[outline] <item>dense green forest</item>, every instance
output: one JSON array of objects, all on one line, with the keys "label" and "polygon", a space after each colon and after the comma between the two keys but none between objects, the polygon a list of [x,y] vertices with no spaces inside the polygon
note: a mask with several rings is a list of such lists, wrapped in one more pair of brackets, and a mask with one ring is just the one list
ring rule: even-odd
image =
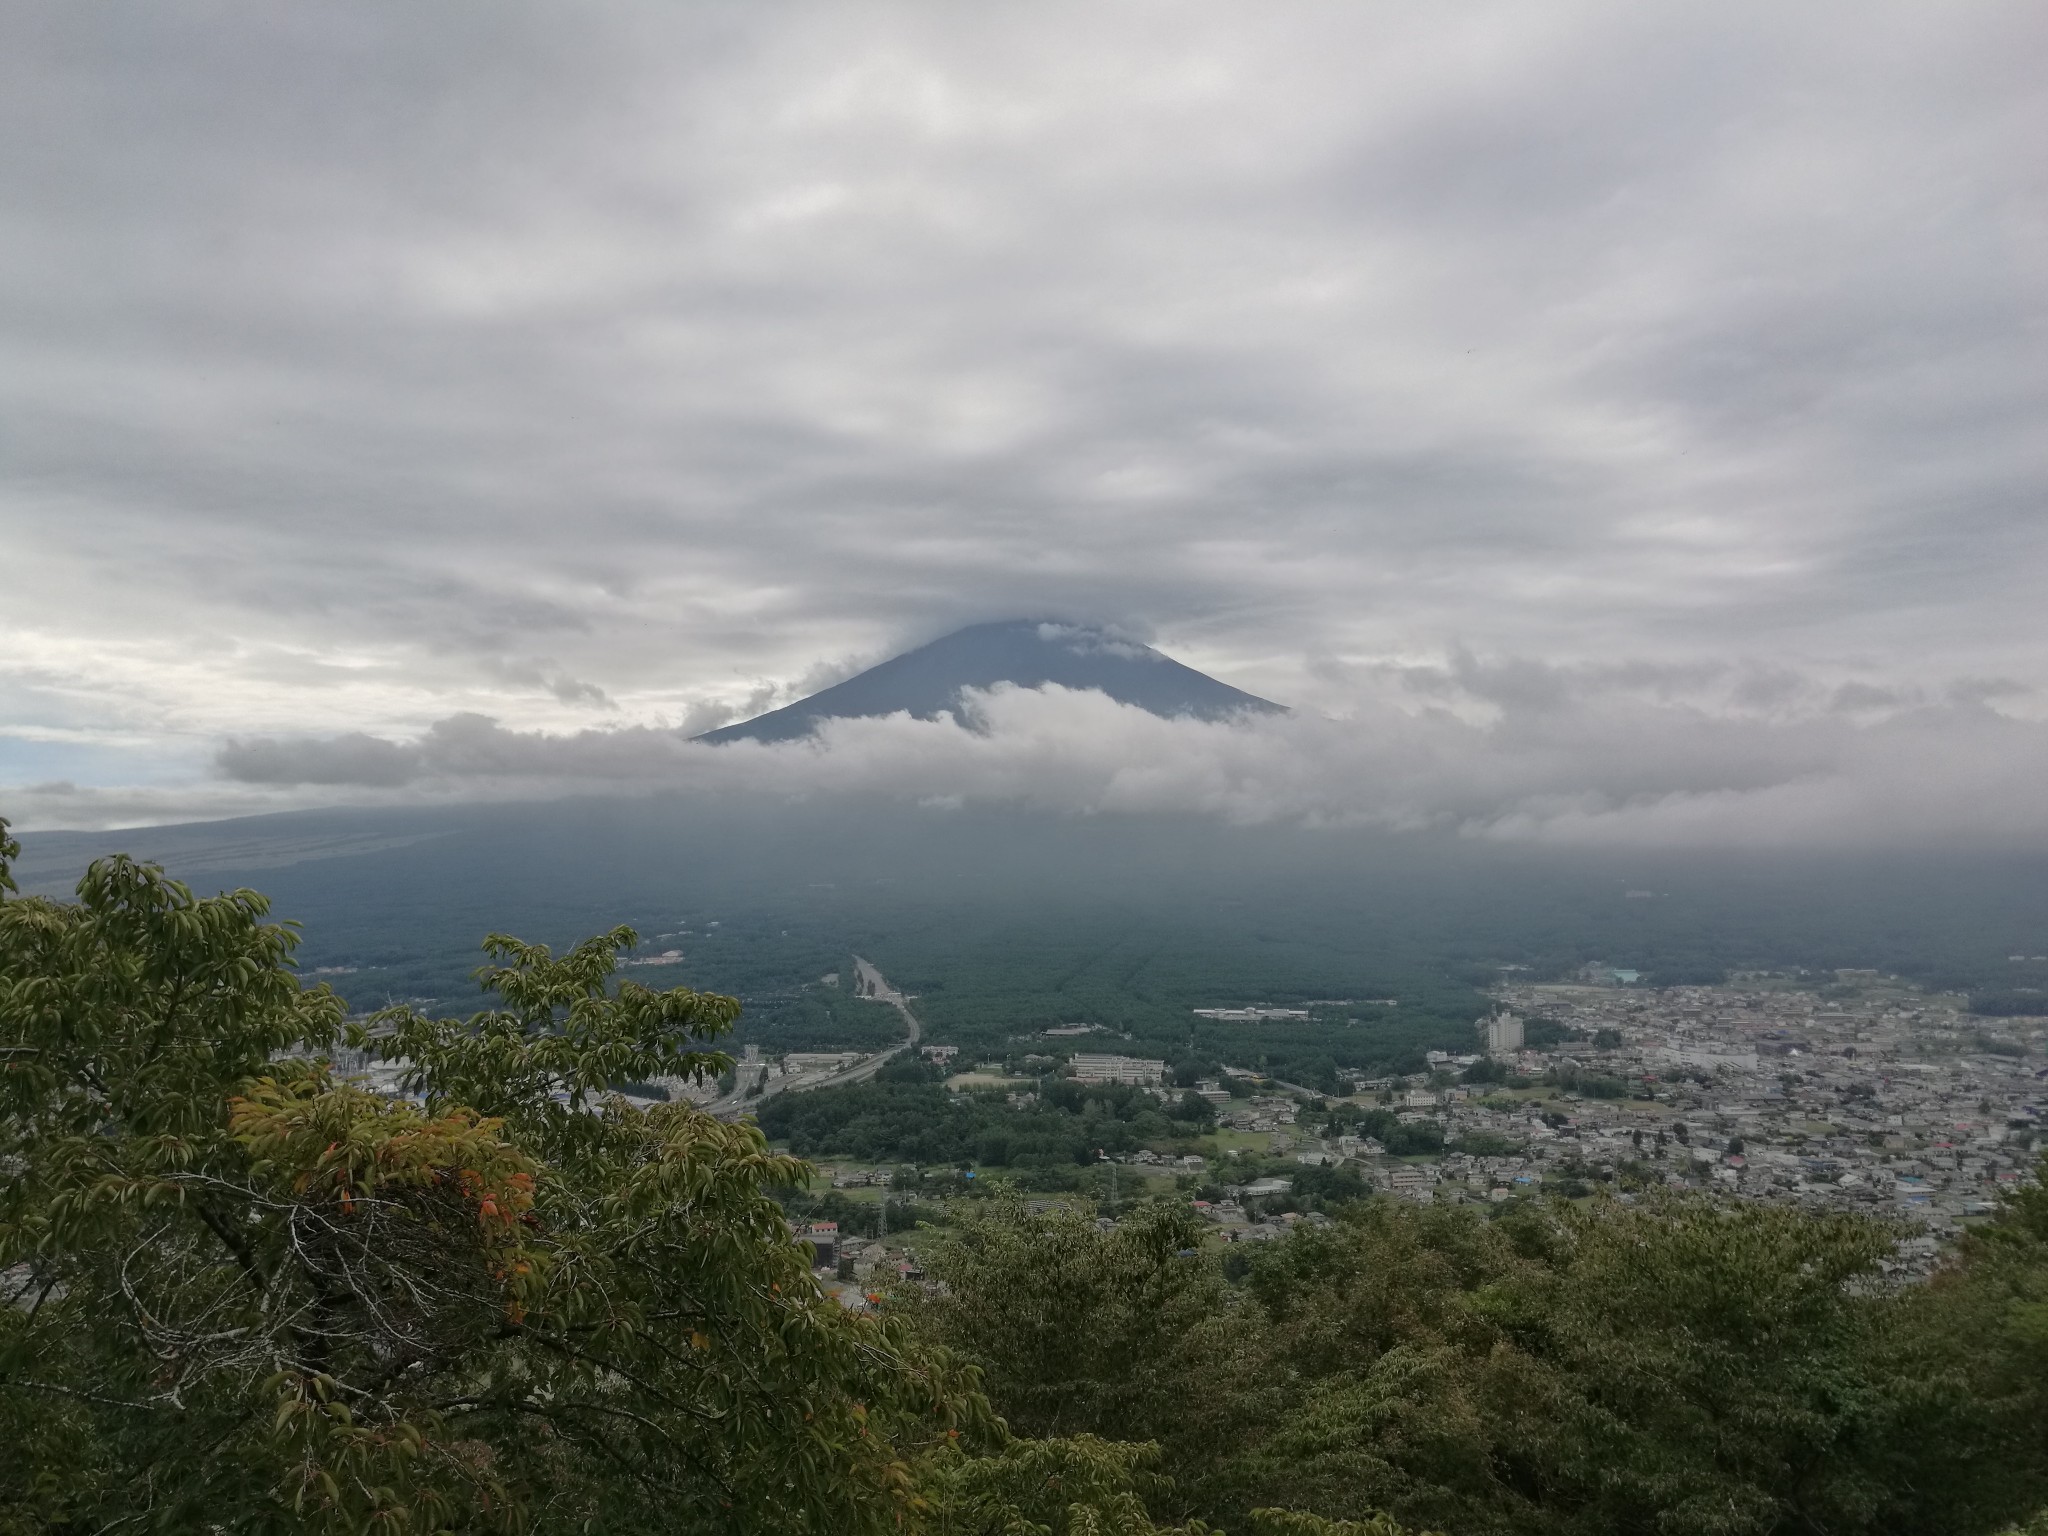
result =
[{"label": "dense green forest", "polygon": [[1193,1094],[1166,1106],[1141,1089],[1123,1086],[1081,1086],[1068,1079],[1047,1077],[1034,1083],[1026,1106],[1012,1107],[1002,1089],[963,1094],[946,1092],[937,1075],[910,1061],[885,1068],[874,1082],[771,1098],[757,1114],[763,1132],[801,1156],[836,1154],[870,1162],[980,1166],[1065,1173],[1065,1180],[1041,1180],[1031,1187],[1072,1188],[1071,1169],[1101,1158],[1197,1137],[1212,1128],[1215,1114],[1208,1103]]},{"label": "dense green forest", "polygon": [[[0,1445],[0,1532],[60,1536],[112,1530],[879,1533],[919,1536],[1525,1536],[1994,1536],[2048,1507],[2048,1193],[2028,1184],[1925,1285],[1889,1278],[1895,1231],[1879,1222],[1696,1197],[1428,1210],[1328,1190],[1331,1222],[1225,1262],[1182,1200],[1149,1201],[1102,1222],[1082,1202],[958,1201],[948,1227],[918,1233],[924,1274],[855,1312],[822,1292],[773,1195],[805,1185],[805,1164],[681,1103],[640,1109],[606,1091],[612,1082],[722,1067],[740,1005],[714,992],[644,985],[618,963],[641,946],[623,929],[556,950],[492,938],[479,1013],[460,1018],[400,1006],[365,1021],[292,969],[295,938],[249,890],[205,898],[128,859],[95,864],[70,902],[13,894],[0,827]],[[814,1125],[795,1109],[791,1133],[843,1140],[940,1090],[910,1071]],[[1049,1090],[1048,1114],[1136,1133],[1182,1117],[1115,1091]],[[326,1058],[341,1043],[399,1066],[406,1097],[383,1098],[336,1076]],[[1061,1151],[1054,1128],[1011,1162]]]},{"label": "dense green forest", "polygon": [[[1084,1187],[1075,1170],[1146,1148],[1167,1155],[1202,1152],[1215,1123],[1214,1106],[1190,1092],[1164,1102],[1142,1089],[1120,1085],[1085,1085],[1052,1074],[1020,1080],[1020,1091],[998,1088],[948,1091],[943,1073],[913,1061],[893,1062],[869,1082],[770,1098],[756,1116],[764,1133],[799,1156],[848,1158],[867,1163],[1012,1170],[1023,1189],[1064,1190]],[[1402,1123],[1392,1111],[1323,1102],[1306,1111],[1319,1128],[1373,1136],[1396,1156],[1442,1152],[1445,1143],[1439,1126]],[[1287,1157],[1268,1170],[1263,1159],[1246,1151],[1232,1161],[1233,1176],[1244,1180],[1272,1170],[1314,1182],[1312,1172]],[[1183,1078],[1213,1071],[1213,1064],[1191,1059],[1178,1064]],[[1354,1173],[1349,1188],[1363,1193]]]},{"label": "dense green forest", "polygon": [[1609,1536],[1618,1532],[1957,1536],[1998,1530],[2043,1500],[2048,1438],[2040,1417],[2048,1376],[2048,1333],[2042,1330],[2048,1201],[2038,1190],[1930,1285],[1891,1290],[1881,1279],[1893,1235],[1879,1223],[1696,1198],[1629,1206],[1528,1202],[1496,1215],[1375,1200],[1348,1205],[1335,1222],[1237,1256],[1238,1279],[1201,1248],[1201,1222],[1158,1204],[1106,1231],[1075,1210],[980,1204],[925,1249],[930,1286],[904,1287],[897,1302],[922,1335],[979,1367],[990,1402],[1017,1434],[1056,1437],[1092,1432],[1155,1442],[1172,1487],[1157,1512],[1239,1526],[1252,1510],[1283,1502],[1338,1519],[1394,1518],[1458,1536]]},{"label": "dense green forest", "polygon": [[[2023,1012],[2048,1000],[2048,861],[2024,855],[1648,851],[1596,854],[1338,829],[1225,826],[1190,816],[1066,817],[842,802],[802,804],[679,795],[658,799],[306,813],[118,834],[48,833],[25,838],[23,887],[61,896],[90,856],[139,848],[202,890],[259,885],[307,935],[300,958],[360,1012],[405,999],[449,1015],[474,1007],[477,935],[501,926],[559,945],[620,922],[641,932],[641,958],[679,948],[684,970],[663,972],[743,999],[742,1041],[774,1050],[868,1044],[886,1036],[889,1019],[819,985],[861,953],[912,994],[935,1038],[998,1054],[1012,1037],[1062,1023],[1100,1023],[1161,1057],[1192,1050],[1302,1073],[1317,1057],[1366,1068],[1458,1042],[1504,965],[1540,979],[1598,961],[1639,970],[1650,984],[1723,978],[1731,969],[1876,967],[1939,989],[1967,990],[1987,1012]],[[1194,1008],[1386,998],[1396,1004],[1318,1009],[1318,1024],[1227,1031],[1195,1021]]]}]

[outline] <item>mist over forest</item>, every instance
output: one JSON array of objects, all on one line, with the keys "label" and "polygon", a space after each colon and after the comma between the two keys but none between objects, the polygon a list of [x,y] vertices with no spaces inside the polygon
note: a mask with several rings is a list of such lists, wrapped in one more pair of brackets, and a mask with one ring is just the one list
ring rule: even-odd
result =
[{"label": "mist over forest", "polygon": [[866,953],[919,995],[935,1027],[987,1022],[1185,1023],[1188,1008],[1265,1001],[1401,995],[1411,1008],[1446,1021],[1471,1019],[1508,965],[1545,980],[1597,961],[1640,972],[1650,986],[1722,981],[1732,970],[1878,968],[1934,988],[1995,995],[2041,982],[2048,934],[2048,856],[2023,852],[1667,849],[1609,852],[1516,846],[1436,834],[1232,824],[1197,815],[1126,816],[717,795],[324,812],[107,833],[27,833],[20,874],[27,888],[63,892],[92,854],[117,849],[159,859],[196,887],[265,889],[280,916],[302,924],[301,964],[326,976],[353,1006],[430,996],[444,1009],[466,1009],[484,931],[510,931],[558,945],[623,922],[681,952],[695,984],[732,989],[760,1008],[784,999],[851,951]]}]

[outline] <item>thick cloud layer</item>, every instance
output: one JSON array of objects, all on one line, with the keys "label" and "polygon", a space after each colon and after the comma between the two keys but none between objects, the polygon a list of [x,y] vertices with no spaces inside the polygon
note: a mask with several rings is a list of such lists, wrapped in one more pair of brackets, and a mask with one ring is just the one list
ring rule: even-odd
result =
[{"label": "thick cloud layer", "polygon": [[970,696],[959,718],[832,721],[814,742],[707,746],[644,727],[553,736],[512,731],[478,715],[448,719],[410,743],[360,738],[233,741],[220,754],[222,772],[245,783],[284,787],[354,784],[368,791],[403,784],[421,796],[522,796],[578,789],[913,800],[940,806],[1020,805],[1067,814],[1199,812],[1230,820],[1453,830],[1475,836],[1531,841],[1732,846],[1958,843],[2000,847],[2048,841],[2048,725],[2012,720],[1967,697],[1871,713],[1866,700],[1799,701],[1797,679],[1770,679],[1772,703],[1730,716],[1669,695],[1756,691],[1757,679],[1560,673],[1540,668],[1486,670],[1468,664],[1466,677],[1427,672],[1395,679],[1397,689],[1441,698],[1422,709],[1366,697],[1346,720],[1300,714],[1217,723],[1160,718],[1093,693],[1007,688]]},{"label": "thick cloud layer", "polygon": [[[1910,783],[1962,797],[1911,822],[1993,835],[2014,812],[1995,789],[2029,767],[2048,669],[2048,504],[2044,12],[2006,3],[1294,5],[702,6],[74,4],[10,7],[0,90],[0,810],[42,826],[212,813],[293,798],[483,793],[509,776],[475,766],[503,745],[535,782],[643,781],[670,772],[671,737],[781,703],[960,622],[1029,615],[1115,623],[1304,717],[1241,737],[1130,721],[1090,731],[860,727],[808,775],[886,761],[942,796],[1022,776],[1087,805],[1168,783],[1231,814],[1451,815],[1538,835],[1663,835],[1727,793],[1797,826],[1802,784],[1861,785],[1837,820],[1880,836]],[[1497,698],[1628,677],[1640,703],[1573,704],[1539,731]],[[1381,686],[1444,711],[1381,719],[1356,699]],[[1411,790],[1339,794],[1347,770]]]}]

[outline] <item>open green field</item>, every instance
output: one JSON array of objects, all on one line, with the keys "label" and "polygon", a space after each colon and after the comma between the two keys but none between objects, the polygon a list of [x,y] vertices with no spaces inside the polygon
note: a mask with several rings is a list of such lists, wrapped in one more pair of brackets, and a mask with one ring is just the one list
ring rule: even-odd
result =
[{"label": "open green field", "polygon": [[1203,1155],[1213,1159],[1229,1151],[1265,1153],[1270,1148],[1272,1132],[1254,1132],[1222,1128],[1200,1141],[1197,1149]]}]

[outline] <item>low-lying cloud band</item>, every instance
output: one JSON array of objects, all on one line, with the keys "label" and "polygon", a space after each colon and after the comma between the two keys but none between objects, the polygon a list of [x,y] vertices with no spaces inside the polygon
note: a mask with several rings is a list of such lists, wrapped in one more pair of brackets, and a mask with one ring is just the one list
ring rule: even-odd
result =
[{"label": "low-lying cloud band", "polygon": [[[360,735],[232,740],[218,752],[217,771],[242,785],[346,786],[400,796],[680,790],[732,794],[882,796],[939,805],[1018,805],[1067,814],[1196,812],[1243,824],[1282,822],[1450,830],[1491,838],[1550,843],[1752,846],[1890,843],[2048,844],[2048,725],[2003,715],[1978,698],[1951,696],[1871,715],[1868,702],[1828,697],[1825,707],[1736,716],[1530,670],[1475,668],[1451,701],[1406,708],[1370,697],[1344,719],[1306,713],[1218,722],[1160,718],[1094,693],[1005,687],[967,694],[959,717],[836,720],[807,742],[705,746],[674,731],[640,726],[557,734],[509,730],[478,714],[450,717],[410,742]],[[1444,688],[1450,673],[1406,679],[1411,693]],[[1476,686],[1493,690],[1475,713]]]}]

